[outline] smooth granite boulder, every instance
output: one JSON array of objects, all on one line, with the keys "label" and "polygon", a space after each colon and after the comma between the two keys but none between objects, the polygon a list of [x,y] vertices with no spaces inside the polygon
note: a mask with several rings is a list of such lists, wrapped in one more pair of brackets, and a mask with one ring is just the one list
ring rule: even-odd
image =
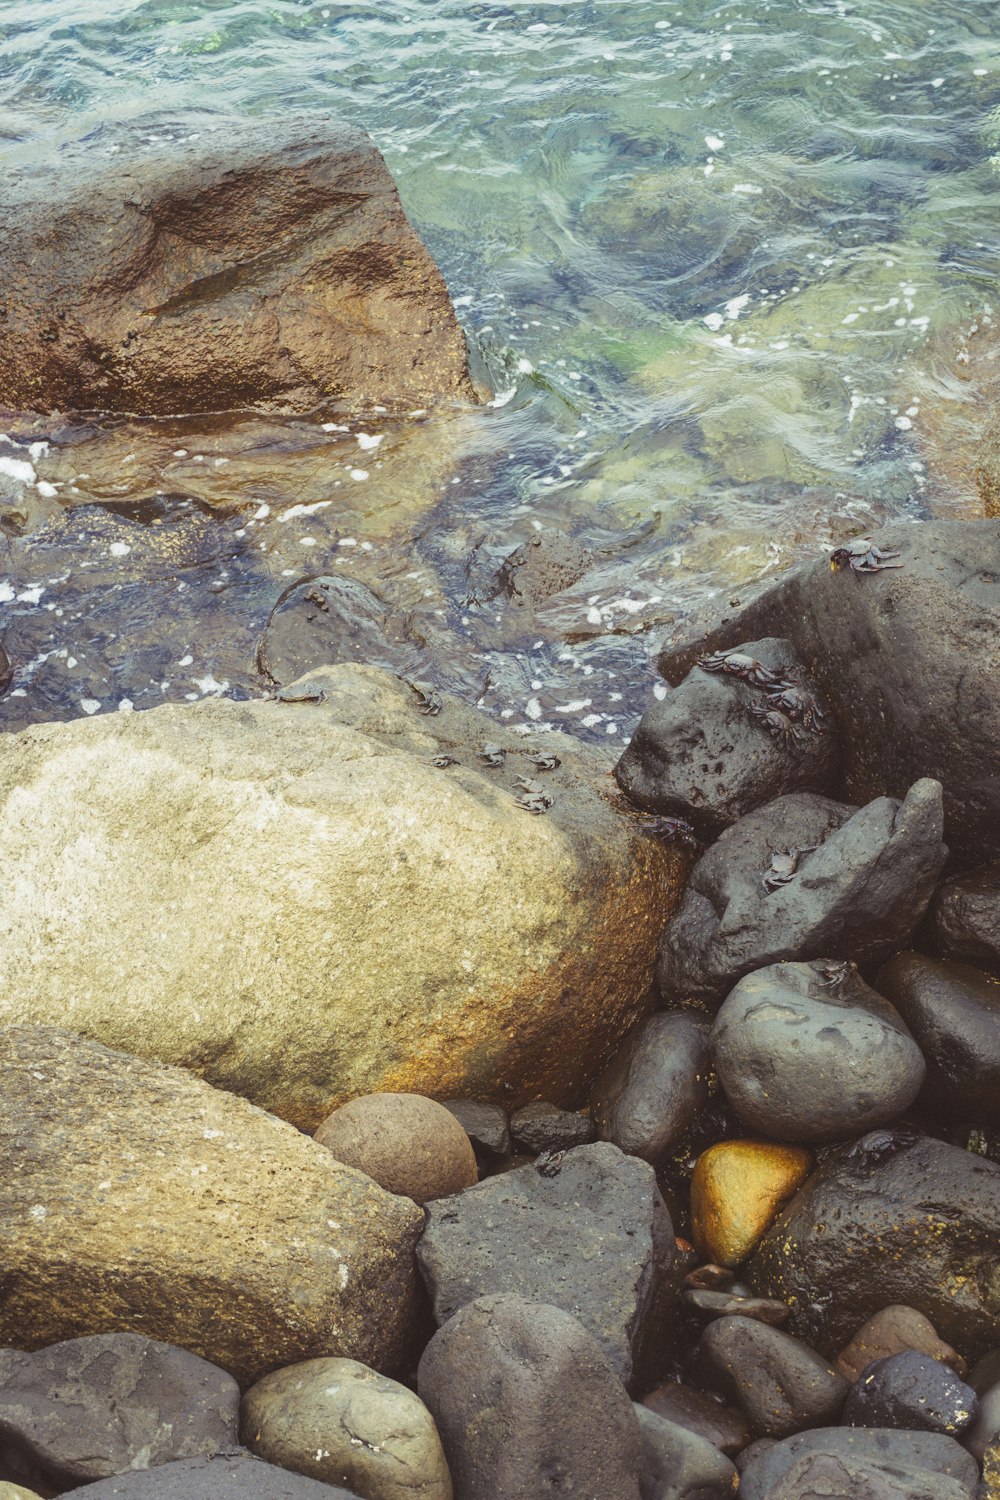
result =
[{"label": "smooth granite boulder", "polygon": [[[379,1091],[495,1099],[508,1107],[539,1097],[574,1104],[624,1033],[648,1011],[656,941],[680,889],[687,857],[642,833],[607,801],[607,758],[562,735],[506,738],[498,721],[376,669],[344,664],[304,678],[286,701],[213,701],[51,724],[0,737],[0,856],[7,883],[0,916],[0,1022],[66,1023],[111,1047],[178,1063],[309,1131],[348,1098]],[[543,775],[547,810],[532,816],[521,781]],[[540,774],[531,761],[544,748],[558,755],[560,766]],[[499,741],[500,751],[485,763],[484,747]]]},{"label": "smooth granite boulder", "polygon": [[0,220],[0,277],[5,335],[0,348],[0,405],[21,410],[105,410],[146,416],[248,408],[308,413],[325,403],[411,407],[442,399],[473,399],[465,342],[437,267],[406,220],[396,188],[378,151],[363,131],[322,114],[277,116],[260,121],[187,111],[178,119],[160,113],[102,127],[24,167],[12,159],[5,173]]},{"label": "smooth granite boulder", "polygon": [[[418,1304],[413,1252],[424,1215],[410,1200],[391,1195],[280,1120],[173,1067],[130,1057],[56,1027],[0,1027],[0,1222],[4,1223],[0,1343],[35,1350],[64,1339],[125,1329],[190,1350],[247,1384],[272,1367],[320,1355],[343,1355],[391,1370],[409,1354]],[[116,1361],[109,1348],[86,1377],[91,1384]]]}]

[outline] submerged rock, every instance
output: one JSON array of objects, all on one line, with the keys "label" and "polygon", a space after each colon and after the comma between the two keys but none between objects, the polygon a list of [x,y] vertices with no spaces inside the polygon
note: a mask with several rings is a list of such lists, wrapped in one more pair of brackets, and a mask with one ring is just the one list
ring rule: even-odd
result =
[{"label": "submerged rock", "polygon": [[295,583],[274,606],[257,647],[256,658],[259,670],[274,683],[289,683],[316,669],[347,661],[417,674],[427,654],[423,642],[410,617],[394,615],[374,591],[358,580],[342,576],[321,576]]},{"label": "submerged rock", "polygon": [[0,261],[5,335],[0,352],[0,404],[19,410],[96,410],[158,415],[252,407],[306,413],[325,403],[414,407],[439,398],[473,398],[465,344],[439,271],[408,223],[383,159],[364,132],[323,115],[287,115],[258,122],[187,114],[182,121],[154,115],[106,128],[24,172],[6,173],[0,222]]},{"label": "submerged rock", "polygon": [[[0,1302],[0,1342],[34,1350],[68,1338],[126,1328],[191,1351],[247,1383],[276,1365],[324,1354],[345,1355],[388,1369],[405,1358],[413,1331],[417,1289],[412,1253],[424,1216],[410,1200],[392,1196],[278,1119],[181,1071],[115,1052],[70,1032],[48,1027],[0,1027],[0,1160],[0,1219],[4,1224],[4,1294]],[[96,1368],[86,1378],[97,1388]]]},{"label": "submerged rock", "polygon": [[948,852],[941,841],[942,815],[941,787],[926,779],[912,786],[902,802],[882,797],[859,810],[807,793],[791,794],[745,816],[724,833],[694,867],[680,905],[664,931],[657,974],[662,993],[673,1000],[694,997],[717,1002],[748,972],[785,960],[851,960],[863,964],[881,961],[903,946],[919,922]]},{"label": "submerged rock", "polygon": [[[60,1023],[73,996],[72,1025],[109,1045],[183,1065],[310,1130],[349,1097],[378,1091],[574,1103],[621,1036],[646,1012],[657,934],[679,893],[685,856],[646,837],[607,802],[606,760],[562,735],[505,738],[496,720],[374,669],[345,665],[304,679],[279,702],[215,701],[43,726],[0,738],[0,853],[9,886],[0,938],[0,1019]],[[541,774],[532,761],[545,748],[561,763]]]}]

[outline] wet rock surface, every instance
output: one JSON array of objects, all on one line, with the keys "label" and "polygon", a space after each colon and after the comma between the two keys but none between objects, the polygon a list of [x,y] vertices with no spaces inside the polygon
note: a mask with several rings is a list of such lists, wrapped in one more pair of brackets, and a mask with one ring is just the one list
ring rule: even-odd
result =
[{"label": "wet rock surface", "polygon": [[737,1115],[752,1129],[781,1140],[809,1142],[837,1140],[894,1120],[912,1104],[924,1082],[924,1058],[898,1013],[849,968],[840,980],[831,984],[821,965],[779,964],[755,971],[740,981],[721,1006],[712,1029],[712,1048],[720,1081]]},{"label": "wet rock surface", "polygon": [[18,1474],[25,1483],[60,1490],[127,1471],[213,1453],[237,1442],[239,1389],[232,1375],[189,1352],[136,1334],[123,1332],[99,1334],[54,1344],[34,1354],[0,1348],[0,1440],[5,1471]]},{"label": "wet rock surface", "polygon": [[[926,779],[911,787],[902,802],[883,797],[858,810],[808,793],[791,794],[747,815],[725,832],[694,866],[678,910],[665,928],[656,975],[663,995],[675,1000],[689,995],[717,1003],[748,972],[782,960],[841,959],[870,964],[886,959],[908,940],[924,911],[947,854],[941,841],[942,819],[941,787]],[[775,859],[795,850],[791,872],[782,868],[772,890],[763,883],[775,874]]]},{"label": "wet rock surface", "polygon": [[930,1321],[915,1309],[901,1305],[890,1305],[881,1310],[863,1324],[833,1362],[837,1368],[852,1384],[871,1363],[908,1350],[915,1350],[947,1364],[960,1376],[966,1375],[966,1361],[949,1345],[940,1339]]},{"label": "wet rock surface", "polygon": [[777,1218],[749,1263],[748,1278],[757,1292],[790,1302],[793,1329],[826,1353],[838,1351],[865,1319],[889,1304],[902,1303],[923,1313],[942,1337],[965,1354],[982,1352],[995,1338],[1000,1299],[996,1247],[1000,1233],[1000,1166],[960,1149],[910,1131],[882,1129],[830,1154]]},{"label": "wet rock surface", "polygon": [[910,1350],[876,1361],[865,1370],[852,1387],[844,1407],[842,1420],[846,1426],[924,1430],[958,1436],[970,1427],[977,1413],[978,1403],[975,1392],[946,1365],[924,1354]]},{"label": "wet rock surface", "polygon": [[813,1167],[812,1155],[803,1148],[780,1145],[770,1141],[732,1140],[717,1142],[698,1157],[691,1179],[691,1226],[693,1239],[700,1252],[716,1265],[736,1267],[749,1255],[785,1201],[796,1191]]},{"label": "wet rock surface", "polygon": [[820,1424],[837,1422],[849,1388],[848,1383],[811,1347],[782,1331],[747,1318],[725,1317],[709,1324],[702,1335],[696,1354],[698,1366],[709,1380],[720,1383],[738,1402],[747,1415],[753,1435],[779,1438]]},{"label": "wet rock surface", "polygon": [[918,1043],[927,1063],[927,1073],[920,1101],[936,1113],[984,1124],[1000,1125],[1000,981],[967,964],[934,960],[918,953],[906,952],[897,955],[878,973],[878,989],[894,1004]]},{"label": "wet rock surface", "polygon": [[640,1476],[640,1494],[643,1500],[728,1500],[735,1492],[738,1476],[734,1465],[712,1444],[688,1429],[670,1422],[644,1406],[637,1404],[634,1408],[642,1432],[643,1458]]},{"label": "wet rock surface", "polygon": [[328,1150],[337,1161],[361,1171],[391,1193],[401,1194],[421,1204],[431,1199],[453,1194],[478,1181],[477,1164],[470,1139],[455,1117],[437,1102],[414,1094],[371,1094],[349,1102],[329,1116],[316,1131],[313,1139]]},{"label": "wet rock surface", "polygon": [[540,1484],[559,1494],[613,1496],[618,1500],[640,1500],[638,1476],[642,1466],[643,1436],[634,1409],[598,1345],[576,1319],[558,1307],[509,1295],[479,1298],[463,1308],[438,1331],[425,1350],[418,1371],[418,1394],[434,1416],[447,1456],[458,1500],[515,1500],[538,1492]]},{"label": "wet rock surface", "polygon": [[205,114],[200,123],[216,132],[211,148],[190,112],[181,120],[153,115],[99,131],[102,152],[91,137],[5,182],[0,250],[6,335],[0,357],[0,402],[19,411],[99,410],[151,415],[256,407],[308,413],[324,402],[418,406],[436,398],[473,398],[465,344],[439,271],[405,218],[395,186],[377,150],[364,132],[321,115],[287,116],[261,124]]},{"label": "wet rock surface", "polygon": [[735,673],[696,666],[664,700],[651,703],[615,769],[615,777],[628,798],[645,810],[686,819],[704,839],[712,839],[748,812],[785,794],[796,792],[833,793],[840,761],[836,734],[827,728],[828,712],[814,680],[808,678],[789,641],[769,639],[741,644],[730,662],[738,664],[745,658],[750,672],[760,665],[772,682],[756,685]]},{"label": "wet rock surface", "polygon": [[324,1484],[262,1461],[245,1452],[238,1450],[206,1458],[187,1459],[144,1472],[125,1474],[66,1492],[78,1500],[86,1493],[88,1500],[223,1500],[230,1495],[235,1500],[361,1500],[354,1492]]},{"label": "wet rock surface", "polygon": [[941,957],[973,964],[1000,976],[1000,862],[975,869],[942,882],[937,891],[928,913],[928,937]]},{"label": "wet rock surface", "polygon": [[708,1100],[709,1027],[697,1013],[656,1014],[635,1030],[625,1041],[591,1089],[591,1110],[602,1140],[608,1140],[625,1152],[658,1166],[681,1141]]},{"label": "wet rock surface", "polygon": [[1000,785],[995,774],[995,747],[1000,737],[1000,704],[995,689],[1000,667],[1000,521],[928,521],[918,525],[896,523],[870,535],[880,549],[898,551],[902,567],[866,575],[832,570],[825,561],[800,567],[747,603],[729,610],[709,635],[664,650],[659,668],[670,684],[680,682],[700,655],[764,636],[789,637],[831,701],[834,719],[843,732],[844,766],[839,796],[859,804],[884,795],[900,798],[918,778],[933,777],[945,786],[945,838],[954,855],[967,866],[1000,856]]},{"label": "wet rock surface", "polygon": [[436,1320],[442,1326],[464,1305],[488,1294],[512,1293],[565,1308],[580,1320],[597,1341],[615,1374],[630,1388],[640,1377],[643,1362],[662,1336],[666,1274],[673,1259],[673,1229],[650,1166],[606,1143],[580,1147],[490,1179],[454,1198],[440,1199],[427,1206],[427,1226],[418,1248],[418,1263],[431,1296]]},{"label": "wet rock surface", "polygon": [[856,1500],[862,1496],[880,1500],[977,1500],[978,1472],[975,1464],[953,1438],[933,1434],[827,1428],[800,1433],[752,1452],[741,1473],[740,1500],[805,1500],[805,1496],[820,1495],[835,1500]]}]

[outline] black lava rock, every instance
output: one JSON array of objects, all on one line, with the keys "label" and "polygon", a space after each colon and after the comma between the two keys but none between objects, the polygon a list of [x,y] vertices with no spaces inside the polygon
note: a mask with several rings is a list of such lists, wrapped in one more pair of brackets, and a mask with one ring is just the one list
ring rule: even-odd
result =
[{"label": "black lava rock", "polygon": [[931,1431],[957,1436],[971,1426],[978,1409],[976,1393],[945,1364],[917,1351],[909,1350],[874,1362],[868,1366],[851,1388],[841,1417],[845,1426]]},{"label": "black lava rock", "polygon": [[751,1130],[782,1140],[799,1142],[834,1141],[898,1118],[917,1097],[926,1070],[920,1050],[896,1011],[848,967],[840,979],[832,983],[820,964],[777,964],[745,976],[727,997],[712,1027],[712,1045],[719,1079],[734,1110]]},{"label": "black lava rock", "polygon": [[936,952],[943,957],[973,964],[1000,976],[1000,862],[974,869],[945,881],[939,887],[929,910],[927,924],[929,939]]},{"label": "black lava rock", "polygon": [[734,648],[738,642],[766,636],[788,637],[830,700],[843,745],[845,775],[838,795],[857,804],[885,794],[900,798],[918,778],[933,777],[945,787],[945,839],[965,866],[1000,857],[1000,779],[996,769],[1000,736],[1000,520],[898,522],[872,535],[880,549],[898,551],[902,567],[867,575],[833,570],[823,561],[798,568],[725,616],[709,636],[668,648],[660,656],[660,669],[669,683],[678,683],[705,652]]},{"label": "black lava rock", "polygon": [[640,1404],[634,1407],[642,1431],[643,1443],[643,1462],[639,1477],[642,1500],[731,1500],[739,1477],[734,1465],[712,1444],[688,1429],[670,1422]]},{"label": "black lava rock", "polygon": [[188,1351],[136,1334],[124,1332],[87,1336],[54,1344],[34,1353],[0,1349],[0,1444],[8,1471],[24,1476],[19,1482],[58,1490],[128,1471],[215,1452],[237,1443],[240,1389],[230,1374]]},{"label": "black lava rock", "polygon": [[185,1459],[145,1471],[129,1472],[66,1493],[77,1500],[149,1500],[308,1500],[359,1500],[356,1495],[341,1488],[327,1485],[260,1460],[242,1449],[200,1458]]},{"label": "black lava rock", "polygon": [[291,683],[312,670],[340,662],[359,662],[419,676],[426,658],[423,643],[408,617],[395,615],[373,591],[358,580],[340,576],[321,576],[298,581],[289,587],[274,606],[257,647],[257,667],[266,676],[278,684]]},{"label": "black lava rock", "polygon": [[587,1116],[560,1108],[547,1102],[528,1104],[511,1115],[511,1132],[517,1149],[533,1154],[561,1151],[593,1142],[596,1137],[596,1131],[592,1120]]},{"label": "black lava rock", "polygon": [[920,1101],[946,1117],[1000,1126],[1000,982],[967,964],[934,960],[914,952],[897,954],[881,971],[876,982],[881,992],[891,1000],[912,1032],[927,1061],[927,1074]]},{"label": "black lava rock", "polygon": [[612,1142],[623,1151],[659,1167],[682,1140],[708,1101],[709,1026],[693,1013],[674,1012],[655,1015],[631,1032],[591,1089],[590,1106],[601,1138]]},{"label": "black lava rock", "polygon": [[[756,686],[733,674],[694,668],[674,691],[648,708],[614,771],[620,787],[636,805],[648,811],[680,817],[691,823],[701,837],[711,840],[746,813],[787,793],[803,791],[831,793],[836,785],[841,753],[827,703],[787,640],[769,639],[741,644],[737,650],[751,662],[758,661],[780,682],[770,687]],[[778,706],[782,689],[799,716],[795,720]]]},{"label": "black lava rock", "polygon": [[417,1390],[437,1424],[455,1488],[460,1500],[516,1500],[547,1493],[640,1500],[638,1474],[642,1465],[642,1433],[631,1403],[595,1342],[578,1321],[560,1308],[512,1295],[478,1298],[457,1312],[432,1338],[419,1363]]},{"label": "black lava rock", "polygon": [[816,1425],[837,1420],[849,1388],[847,1381],[812,1348],[784,1332],[747,1318],[725,1317],[710,1324],[702,1335],[695,1356],[699,1372],[737,1398],[755,1435],[779,1438]]},{"label": "black lava rock", "polygon": [[499,1105],[459,1099],[442,1101],[443,1105],[457,1118],[470,1138],[480,1166],[485,1165],[492,1167],[509,1155],[513,1148],[508,1115]]},{"label": "black lava rock", "polygon": [[[901,803],[884,797],[859,810],[806,793],[786,796],[746,816],[723,834],[694,867],[680,905],[667,926],[661,945],[657,976],[663,995],[674,998],[697,997],[718,1003],[744,974],[782,960],[852,959],[862,965],[883,961],[905,944],[922,916],[948,852],[941,841],[942,814],[941,787],[934,781],[916,782]],[[799,851],[791,878],[769,891],[763,881],[774,870],[774,858],[791,849]]]},{"label": "black lava rock", "polygon": [[825,1352],[836,1353],[866,1319],[888,1304],[905,1304],[925,1314],[940,1335],[965,1355],[981,1353],[995,1338],[1000,1305],[997,1245],[1000,1240],[1000,1167],[960,1149],[912,1132],[882,1129],[830,1154],[769,1228],[748,1266],[748,1279],[758,1293],[790,1302],[795,1330]]},{"label": "black lava rock", "polygon": [[830,1500],[977,1500],[979,1474],[976,1464],[954,1439],[936,1434],[840,1428],[807,1431],[748,1451],[740,1482],[740,1500],[805,1500],[817,1495]]},{"label": "black lava rock", "polygon": [[427,1227],[418,1245],[418,1262],[432,1299],[435,1320],[442,1326],[464,1305],[483,1295],[509,1292],[565,1308],[580,1320],[601,1347],[618,1377],[630,1388],[641,1375],[644,1362],[660,1343],[670,1300],[666,1277],[673,1258],[673,1227],[650,1165],[605,1143],[579,1147],[482,1182],[460,1194],[426,1204]]}]

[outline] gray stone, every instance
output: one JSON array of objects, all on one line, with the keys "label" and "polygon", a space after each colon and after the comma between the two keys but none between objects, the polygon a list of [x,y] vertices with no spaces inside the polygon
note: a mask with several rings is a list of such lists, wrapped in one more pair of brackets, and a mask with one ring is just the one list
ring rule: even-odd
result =
[{"label": "gray stone", "polygon": [[965,866],[1000,857],[1000,777],[997,772],[1000,719],[1000,520],[896,522],[872,535],[877,546],[898,551],[902,567],[867,575],[832,570],[825,560],[799,567],[743,604],[727,611],[709,636],[669,646],[660,656],[660,670],[670,684],[680,681],[700,655],[763,636],[789,637],[831,702],[844,751],[844,777],[838,796],[858,804],[886,794],[900,799],[917,779],[931,776],[945,787],[945,840]]},{"label": "gray stone", "polygon": [[838,1500],[977,1500],[979,1472],[975,1463],[953,1438],[936,1434],[863,1429],[827,1428],[799,1433],[754,1452],[743,1469],[740,1484],[740,1500],[804,1500],[815,1495]]},{"label": "gray stone", "polygon": [[561,1307],[578,1319],[598,1343],[618,1377],[631,1389],[660,1338],[670,1292],[664,1283],[673,1257],[673,1229],[651,1167],[606,1142],[572,1149],[561,1158],[514,1170],[427,1205],[427,1227],[418,1246],[418,1262],[433,1301],[434,1316],[441,1326],[464,1305],[487,1294],[510,1293]]},{"label": "gray stone", "polygon": [[443,1100],[444,1105],[460,1122],[471,1140],[481,1169],[484,1164],[492,1165],[510,1154],[512,1147],[509,1119],[506,1111],[498,1105],[463,1099]]},{"label": "gray stone", "polygon": [[575,1112],[561,1109],[547,1102],[537,1102],[525,1106],[511,1115],[510,1125],[515,1148],[531,1154],[560,1151],[593,1142],[597,1136],[594,1124],[588,1116]]},{"label": "gray stone", "polygon": [[394,616],[382,600],[362,581],[343,576],[320,576],[297,581],[286,590],[272,610],[257,647],[257,665],[262,674],[275,683],[287,684],[316,669],[347,661],[379,667],[421,678],[427,655],[409,617]]},{"label": "gray stone", "polygon": [[[696,997],[719,1002],[741,976],[775,962],[817,959],[852,959],[860,964],[880,963],[905,944],[923,913],[947,854],[941,841],[942,809],[940,784],[925,779],[912,786],[902,802],[882,797],[859,810],[807,793],[788,795],[750,814],[728,829],[695,865],[680,905],[665,929],[656,976],[663,994],[672,998]],[[793,879],[771,892],[762,883],[775,854],[790,848],[802,850]]]},{"label": "gray stone", "polygon": [[1000,862],[971,870],[941,883],[930,906],[927,922],[928,937],[939,956],[972,964],[1000,976]]},{"label": "gray stone", "polygon": [[831,983],[819,965],[785,963],[759,970],[741,979],[723,1004],[712,1027],[712,1045],[719,1079],[735,1112],[751,1130],[782,1140],[799,1142],[834,1141],[894,1120],[915,1100],[924,1078],[924,1058],[894,1008],[849,969],[840,981]]},{"label": "gray stone", "polygon": [[793,1307],[793,1328],[825,1352],[836,1353],[865,1319],[890,1303],[904,1304],[925,1314],[942,1337],[965,1355],[977,1354],[995,1341],[1000,1300],[1000,1166],[930,1137],[882,1128],[828,1155],[765,1234],[748,1268],[748,1278],[757,1292],[785,1300]]},{"label": "gray stone", "polygon": [[976,1393],[945,1364],[915,1350],[909,1350],[872,1362],[852,1386],[843,1410],[842,1421],[845,1426],[933,1431],[958,1437],[970,1427],[979,1408]]},{"label": "gray stone", "polygon": [[623,1151],[659,1166],[679,1144],[708,1101],[709,1028],[704,1019],[694,1013],[674,1012],[655,1015],[629,1035],[591,1089],[591,1110],[602,1140],[610,1140]]},{"label": "gray stone", "polygon": [[616,780],[629,799],[646,811],[680,817],[691,823],[701,837],[710,840],[747,813],[789,792],[833,793],[839,767],[839,748],[826,705],[788,640],[768,639],[739,644],[739,653],[760,662],[786,684],[796,684],[823,717],[809,727],[790,721],[777,720],[762,722],[753,711],[773,711],[765,690],[730,674],[710,672],[696,666],[666,698],[650,704],[615,769]]},{"label": "gray stone", "polygon": [[241,1409],[241,1437],[248,1448],[267,1461],[329,1484],[340,1484],[371,1500],[452,1500],[452,1485],[441,1442],[431,1414],[412,1391],[355,1360],[328,1358],[309,1361],[269,1373],[244,1394]]},{"label": "gray stone", "polygon": [[561,530],[547,529],[536,533],[527,541],[510,552],[500,567],[497,582],[497,592],[503,594],[515,605],[533,607],[577,582],[592,565],[595,559],[594,554],[582,544]]},{"label": "gray stone", "polygon": [[721,1317],[736,1316],[750,1318],[777,1328],[786,1323],[790,1316],[790,1309],[786,1304],[772,1299],[749,1296],[742,1292],[730,1292],[705,1289],[690,1289],[682,1292],[682,1302],[707,1322]]},{"label": "gray stone", "polygon": [[307,1500],[361,1500],[356,1494],[339,1487],[332,1487],[264,1462],[241,1450],[234,1450],[209,1457],[183,1460],[145,1472],[132,1472],[66,1492],[76,1500],[137,1500]]},{"label": "gray stone", "polygon": [[704,1438],[726,1455],[739,1454],[750,1441],[750,1432],[744,1414],[736,1408],[726,1405],[713,1395],[676,1382],[670,1381],[649,1392],[643,1399],[644,1405],[671,1423],[680,1426]]},{"label": "gray stone", "polygon": [[739,1400],[755,1435],[780,1438],[813,1426],[837,1421],[849,1388],[848,1382],[812,1348],[786,1333],[750,1319],[726,1316],[710,1324],[703,1333],[695,1355],[699,1370]]},{"label": "gray stone", "polygon": [[0,1440],[5,1468],[28,1483],[61,1489],[134,1469],[143,1469],[179,1459],[209,1454],[236,1443],[239,1406],[239,1386],[227,1372],[187,1351],[131,1332],[98,1334],[53,1344],[35,1353],[0,1348]]},{"label": "gray stone", "polygon": [[643,1436],[643,1465],[640,1475],[641,1500],[728,1500],[735,1492],[738,1476],[734,1465],[712,1444],[688,1429],[670,1422],[643,1405],[635,1405],[635,1409]]},{"label": "gray stone", "polygon": [[984,1390],[978,1397],[978,1410],[973,1423],[967,1428],[962,1439],[964,1446],[982,1464],[988,1447],[1000,1440],[1000,1383],[996,1383]]},{"label": "gray stone", "polygon": [[876,981],[881,992],[894,1004],[919,1044],[927,1063],[927,1075],[921,1094],[921,1102],[946,1117],[1000,1126],[1000,983],[976,968],[952,961],[936,961],[921,954],[908,952],[897,955],[882,969]]},{"label": "gray stone", "polygon": [[457,1500],[524,1500],[550,1492],[568,1499],[640,1500],[638,1477],[642,1460],[642,1433],[631,1403],[595,1341],[578,1321],[560,1308],[512,1295],[479,1298],[457,1312],[430,1340],[418,1368],[418,1392],[436,1420],[452,1474]]}]

